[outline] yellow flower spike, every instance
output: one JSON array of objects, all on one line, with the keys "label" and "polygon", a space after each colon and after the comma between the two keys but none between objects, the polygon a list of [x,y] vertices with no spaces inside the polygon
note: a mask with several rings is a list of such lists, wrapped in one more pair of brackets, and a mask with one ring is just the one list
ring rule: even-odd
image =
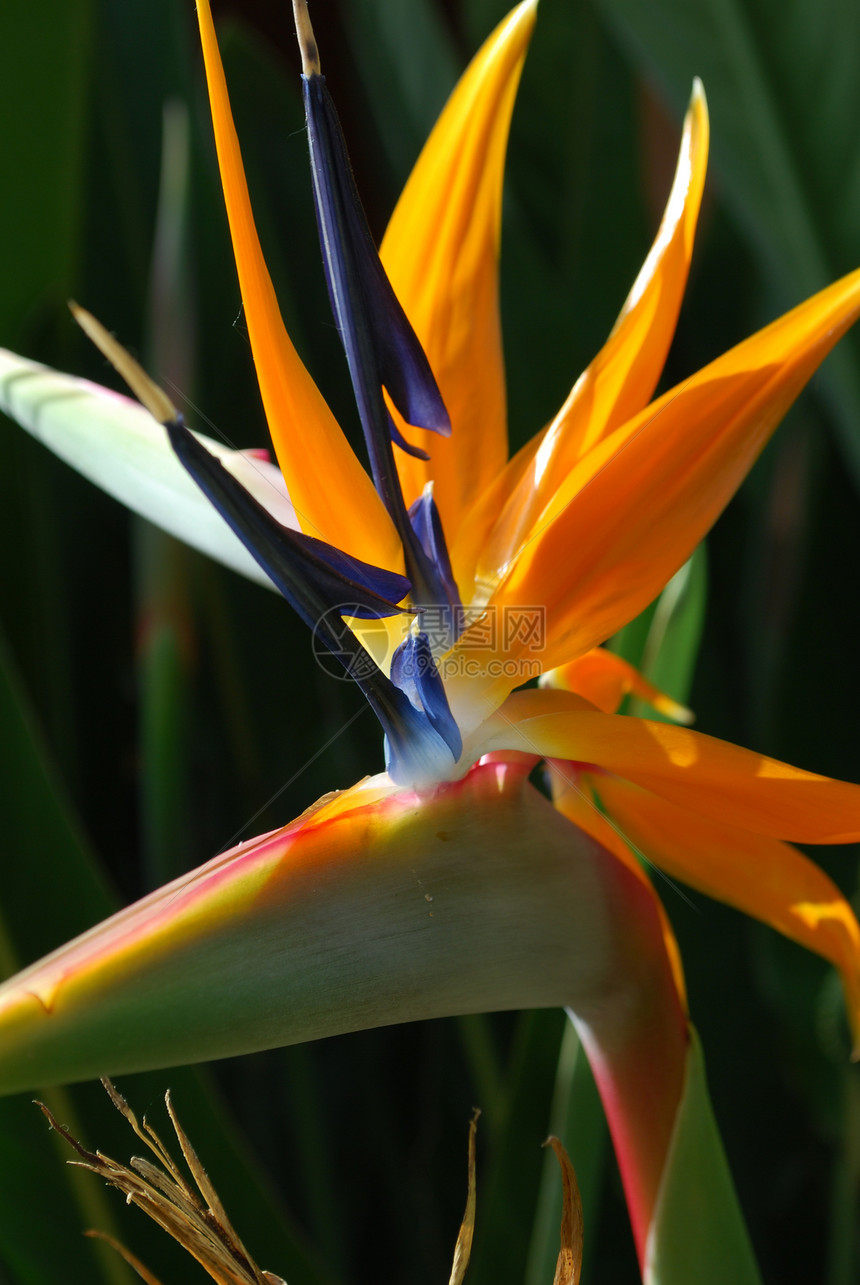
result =
[{"label": "yellow flower spike", "polygon": [[217,151],[244,309],[261,393],[272,439],[290,496],[303,530],[370,563],[398,570],[404,565],[396,532],[363,467],[353,453],[320,392],[298,356],[284,326],[257,235],[208,0],[199,0],[197,8]]},{"label": "yellow flower spike", "polygon": [[820,363],[860,313],[860,271],[855,271],[816,295],[690,377],[599,442],[579,462],[540,517],[495,594],[496,603],[544,603],[547,615],[547,646],[542,660],[545,669],[567,662],[605,640],[645,607],[689,556],[731,498],[787,410]]},{"label": "yellow flower spike", "polygon": [[596,648],[571,662],[547,673],[541,679],[541,687],[570,691],[586,699],[605,713],[616,713],[626,695],[631,695],[651,705],[654,709],[677,722],[688,724],[694,721],[693,713],[654,686],[632,665],[619,656],[603,648]]},{"label": "yellow flower spike", "polygon": [[524,0],[493,32],[461,78],[421,154],[392,216],[380,253],[384,267],[428,357],[450,416],[453,432],[448,440],[407,429],[404,435],[426,447],[432,457],[429,463],[398,454],[398,469],[407,505],[413,502],[430,478],[450,547],[471,500],[502,470],[507,458],[506,402],[497,281],[504,160],[510,119],[523,62],[536,17],[537,0]]},{"label": "yellow flower spike", "polygon": [[566,401],[541,438],[534,461],[509,498],[492,538],[482,552],[480,578],[495,579],[581,456],[615,428],[636,414],[649,400],[659,380],[675,330],[688,275],[707,164],[709,141],[709,120],[703,86],[696,79],[685,121],[673,184],[657,235],[606,343],[575,384]]}]

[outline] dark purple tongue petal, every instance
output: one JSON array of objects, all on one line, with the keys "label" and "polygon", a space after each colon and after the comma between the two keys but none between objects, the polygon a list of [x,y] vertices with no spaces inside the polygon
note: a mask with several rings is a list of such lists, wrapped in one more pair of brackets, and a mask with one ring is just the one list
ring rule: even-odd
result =
[{"label": "dark purple tongue petal", "polygon": [[400,432],[389,413],[389,419],[388,428],[391,441],[407,454],[415,458],[425,461],[429,461],[430,457],[429,453],[407,441]]},{"label": "dark purple tongue petal", "polygon": [[430,716],[417,706],[376,665],[349,629],[338,626],[338,608],[348,604],[349,614],[359,618],[382,618],[402,611],[395,603],[410,591],[407,578],[352,558],[322,541],[283,528],[199,442],[179,419],[164,424],[176,456],[299,615],[340,661],[363,692],[386,733],[389,772],[397,782],[407,783],[445,770],[453,752],[448,739],[437,731]]},{"label": "dark purple tongue petal", "polygon": [[384,271],[357,192],[340,124],[323,76],[314,74],[303,78],[305,108],[307,117],[316,209],[330,298],[351,369],[369,360],[369,368],[359,373],[366,379],[385,387],[397,409],[409,424],[449,436],[451,429],[449,417],[428,361]]},{"label": "dark purple tongue petal", "polygon": [[455,643],[463,629],[461,599],[452,568],[440,516],[432,492],[432,484],[428,484],[421,496],[416,499],[409,510],[409,520],[423,551],[434,567],[436,580],[436,605],[444,610],[447,618],[448,639],[444,646],[437,646],[436,650],[446,650]]},{"label": "dark purple tongue petal", "polygon": [[315,629],[321,616],[345,602],[351,605],[350,614],[363,619],[383,618],[404,611],[396,603],[410,592],[409,581],[403,576],[374,566],[347,555],[323,541],[282,527],[241,485],[180,421],[165,424],[172,446],[178,458],[255,559],[309,627]]},{"label": "dark purple tongue petal", "polygon": [[397,649],[392,660],[391,678],[395,685],[405,693],[416,708],[423,710],[432,726],[444,740],[456,761],[462,752],[462,737],[457,724],[451,712],[442,680],[434,660],[427,635],[421,631],[410,635]]},{"label": "dark purple tongue petal", "polygon": [[399,534],[416,605],[436,602],[435,571],[415,536],[407,515],[394,458],[392,441],[421,458],[420,448],[410,447],[396,429],[383,394],[383,386],[407,422],[447,434],[451,424],[426,358],[384,272],[357,194],[340,126],[323,77],[314,72],[302,78],[308,132],[315,208],[327,283],[334,316],[345,350],[374,482]]}]

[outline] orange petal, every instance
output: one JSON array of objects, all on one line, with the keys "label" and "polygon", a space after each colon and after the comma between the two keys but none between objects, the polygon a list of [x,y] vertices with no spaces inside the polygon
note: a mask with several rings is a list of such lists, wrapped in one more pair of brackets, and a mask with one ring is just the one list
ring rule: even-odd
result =
[{"label": "orange petal", "polygon": [[734,493],[784,414],[818,366],[860,312],[860,270],[837,282],[736,347],[663,396],[635,418],[606,436],[581,459],[543,514],[500,585],[495,598],[499,604],[544,603],[548,637],[544,669],[563,663],[603,641],[644,608],[688,557]]},{"label": "orange petal", "polygon": [[262,398],[277,456],[302,529],[364,560],[396,570],[402,566],[402,556],[394,528],[365,471],[353,453],[325,401],[296,352],[285,329],[257,235],[208,0],[200,0],[197,7],[218,159],[245,313]]},{"label": "orange petal", "polygon": [[542,691],[514,692],[479,734],[481,751],[511,749],[600,767],[712,819],[763,835],[807,843],[840,843],[860,841],[860,787],[803,770],[703,734],[669,724],[595,711],[573,693]]},{"label": "orange petal", "polygon": [[674,180],[659,230],[607,342],[577,382],[552,424],[545,431],[533,467],[512,496],[482,563],[486,571],[502,568],[582,455],[615,428],[639,412],[653,394],[663,368],[676,325],[686,284],[707,166],[709,131],[707,105],[701,83],[696,79],[685,121]]},{"label": "orange petal", "polygon": [[[616,857],[653,893],[651,881],[626,841],[624,832],[600,811],[594,797],[589,779],[573,764],[552,759],[548,764],[554,805],[568,819]],[[681,1004],[687,1013],[688,1007],[682,961],[677,941],[660,898],[655,894],[654,899],[660,919],[663,938]]]},{"label": "orange petal", "polygon": [[476,581],[477,565],[490,534],[513,491],[531,463],[540,443],[540,435],[536,435],[519,450],[495,476],[468,511],[450,551],[454,574],[463,602],[472,602],[476,597],[482,602],[488,599],[496,585],[496,579],[484,583]]},{"label": "orange petal", "polygon": [[612,777],[604,777],[596,784],[601,800],[614,820],[647,856],[673,877],[766,923],[834,964],[843,978],[856,1052],[860,1055],[860,928],[849,904],[829,877],[797,849],[776,839],[742,830],[711,818],[706,818]]},{"label": "orange petal", "polygon": [[633,666],[619,656],[602,648],[595,648],[567,664],[550,671],[541,680],[542,687],[572,692],[583,697],[605,713],[617,712],[625,696],[632,695],[649,704],[655,709],[675,721],[687,724],[694,720],[692,712],[655,687]]},{"label": "orange petal", "polygon": [[429,464],[397,452],[398,467],[407,505],[420,493],[430,477],[449,543],[453,539],[465,508],[505,464],[507,453],[505,386],[497,283],[503,170],[511,112],[536,12],[536,0],[524,0],[494,31],[463,75],[426,143],[395,210],[381,247],[382,260],[397,294],[427,354],[452,420],[452,436],[448,439],[410,429],[405,435],[427,449],[432,458]]}]

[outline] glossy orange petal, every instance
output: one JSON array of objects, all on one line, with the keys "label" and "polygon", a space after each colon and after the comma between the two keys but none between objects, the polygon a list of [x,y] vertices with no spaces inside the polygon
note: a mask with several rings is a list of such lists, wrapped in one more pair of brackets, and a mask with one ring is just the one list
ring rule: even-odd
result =
[{"label": "glossy orange petal", "polygon": [[[587,775],[571,763],[551,759],[548,764],[553,803],[560,812],[620,861],[653,893],[651,881],[625,839],[625,831],[600,811]],[[654,894],[654,901],[659,915],[664,943],[681,1003],[686,1013],[688,1008],[684,975],[680,949],[660,898]]]},{"label": "glossy orange petal", "polygon": [[642,413],[601,440],[579,462],[542,515],[495,593],[497,604],[543,603],[547,614],[545,669],[563,663],[599,644],[644,608],[690,555],[743,480],[774,429],[820,363],[860,312],[860,270],[822,291],[662,396]]},{"label": "glossy orange petal", "polygon": [[860,787],[806,771],[703,734],[664,723],[595,711],[582,699],[570,693],[531,690],[512,694],[480,734],[483,751],[510,749],[592,765],[640,785],[670,801],[692,809],[716,821],[772,837],[807,843],[839,843],[860,841]]},{"label": "glossy orange petal", "polygon": [[605,713],[616,713],[627,695],[632,695],[649,704],[656,710],[677,722],[687,724],[693,721],[692,712],[655,687],[632,665],[619,656],[603,648],[595,648],[567,664],[550,671],[541,679],[541,686],[575,693],[583,697]]},{"label": "glossy orange petal", "polygon": [[484,548],[492,530],[515,488],[529,467],[540,444],[540,438],[537,434],[515,454],[476,499],[459,528],[456,539],[450,549],[453,571],[463,601],[488,600],[497,581],[480,582],[476,580],[477,568]]},{"label": "glossy orange petal", "polygon": [[503,567],[582,455],[613,430],[630,419],[647,404],[659,380],[673,336],[686,284],[707,166],[709,131],[707,105],[701,83],[696,79],[685,121],[674,180],[658,233],[605,345],[579,379],[553,422],[543,435],[532,466],[511,497],[480,564],[490,578]]},{"label": "glossy orange petal", "polygon": [[353,453],[325,401],[296,352],[284,326],[256,230],[208,0],[198,0],[198,14],[217,152],[245,315],[261,393],[272,439],[290,496],[303,530],[367,561],[393,569],[402,568],[402,555],[394,528],[365,471]]},{"label": "glossy orange petal", "polygon": [[848,902],[825,873],[798,850],[770,836],[752,833],[704,816],[610,776],[597,781],[598,795],[612,818],[646,855],[669,874],[767,924],[833,963],[842,975],[855,1043],[855,1055],[860,1055],[860,928]]},{"label": "glossy orange petal", "polygon": [[494,31],[463,75],[426,143],[393,214],[381,248],[382,260],[397,294],[427,354],[449,412],[453,430],[449,440],[412,428],[404,434],[431,453],[429,464],[397,452],[398,467],[407,505],[419,494],[430,477],[449,543],[454,539],[465,508],[504,466],[507,454],[505,385],[497,283],[504,161],[511,114],[524,58],[536,16],[536,0],[524,0]]}]

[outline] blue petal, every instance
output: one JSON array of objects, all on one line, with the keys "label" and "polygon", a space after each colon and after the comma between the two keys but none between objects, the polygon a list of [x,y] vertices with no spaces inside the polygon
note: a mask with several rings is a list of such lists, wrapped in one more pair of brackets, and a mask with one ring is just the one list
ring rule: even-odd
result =
[{"label": "blue petal", "polygon": [[385,732],[388,767],[394,781],[405,784],[441,778],[450,765],[450,739],[432,725],[432,719],[381,671],[348,628],[336,626],[338,609],[347,603],[350,615],[368,618],[390,615],[402,610],[378,595],[382,592],[403,598],[411,588],[406,578],[363,563],[316,539],[284,529],[195,438],[180,421],[165,423],[171,444],[181,462],[307,625],[340,661],[356,682],[376,714]]},{"label": "blue petal", "polygon": [[385,747],[385,767],[393,780],[399,785],[421,785],[446,779],[452,764],[452,751],[437,731],[433,728],[424,712],[414,708],[403,693],[394,689],[401,698],[404,706],[394,717],[390,717],[386,728]]},{"label": "blue petal", "polygon": [[[425,354],[383,269],[356,189],[339,120],[322,76],[303,77],[304,97],[309,136],[316,211],[331,302],[352,371],[354,363],[369,363],[364,378],[386,388],[395,406],[408,423],[446,435],[451,433],[450,419]],[[367,343],[361,342],[357,332],[362,330]]]},{"label": "blue petal", "polygon": [[400,432],[391,416],[389,414],[389,434],[392,441],[403,451],[413,457],[425,461],[429,461],[430,455],[422,449],[408,442]]},{"label": "blue petal", "polygon": [[426,609],[422,617],[422,627],[432,630],[436,655],[446,651],[454,644],[462,632],[464,623],[461,599],[452,568],[440,516],[433,496],[432,483],[428,483],[423,492],[409,509],[409,519],[423,552],[433,569],[433,599],[431,603],[422,602],[416,605]]},{"label": "blue petal", "polygon": [[419,631],[411,634],[396,650],[392,659],[391,678],[394,684],[405,693],[414,707],[423,709],[432,727],[442,737],[456,761],[462,753],[462,736],[450,709],[442,678],[439,674],[426,633]]},{"label": "blue petal", "polygon": [[348,555],[321,540],[282,527],[200,443],[182,423],[165,424],[172,446],[179,459],[253,556],[309,627],[317,630],[320,616],[343,604],[349,604],[349,614],[363,619],[384,618],[404,610],[396,604],[410,592],[410,582],[403,576],[374,566]]}]

